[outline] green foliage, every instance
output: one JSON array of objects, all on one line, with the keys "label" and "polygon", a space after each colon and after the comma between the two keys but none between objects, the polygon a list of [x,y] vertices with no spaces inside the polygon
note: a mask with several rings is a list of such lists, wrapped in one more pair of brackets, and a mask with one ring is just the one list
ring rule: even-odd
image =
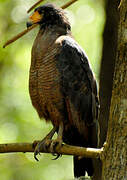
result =
[{"label": "green foliage", "polygon": [[[30,101],[28,89],[28,82],[31,50],[32,44],[38,30],[34,30],[19,40],[9,46],[5,49],[1,48],[5,41],[24,29],[28,17],[26,10],[37,0],[0,0],[0,35],[1,39],[0,43],[0,143],[19,142],[31,142],[35,140],[40,139],[46,135],[51,128],[51,124],[47,124],[43,121],[40,121]],[[36,162],[33,157],[33,154],[24,154],[16,153],[14,154],[0,154],[0,179],[7,180],[39,180],[43,179],[50,180],[58,180],[73,179],[72,165],[72,161],[71,157],[64,156],[56,161],[52,161],[52,155],[43,154],[39,157],[40,161]],[[93,69],[97,78],[101,56],[102,46],[102,34],[104,23],[104,13],[103,4],[101,4],[99,0],[80,0],[66,10],[69,17],[72,23],[72,31],[75,38],[85,50],[90,60]],[[59,1],[50,1],[54,2],[60,6],[68,0]]]}]

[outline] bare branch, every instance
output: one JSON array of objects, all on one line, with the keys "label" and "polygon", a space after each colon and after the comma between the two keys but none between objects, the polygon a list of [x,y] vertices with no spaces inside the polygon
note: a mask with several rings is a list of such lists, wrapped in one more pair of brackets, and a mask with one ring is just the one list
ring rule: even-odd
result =
[{"label": "bare branch", "polygon": [[[69,155],[82,156],[92,158],[101,158],[101,156],[103,152],[103,148],[99,149],[91,148],[87,148],[75,146],[66,145],[62,145],[62,147],[60,149],[56,147],[56,153],[65,155]],[[33,143],[12,143],[8,144],[0,144],[0,153],[4,153],[21,152],[34,152],[34,147]],[[52,153],[48,147],[48,150],[46,151],[43,150],[40,152],[45,153]]]},{"label": "bare branch", "polygon": [[68,7],[75,2],[79,0],[72,0],[70,1],[61,7],[63,9],[64,9]]},{"label": "bare branch", "polygon": [[37,2],[31,7],[29,9],[27,12],[28,13],[31,11],[38,5],[45,0],[40,0]]},{"label": "bare branch", "polygon": [[[18,39],[22,37],[24,35],[30,31],[34,28],[38,26],[38,24],[35,24],[30,27],[21,32],[15,36],[11,39],[6,42],[3,46],[3,48],[4,48],[10,44],[14,42]],[[65,9],[66,8],[75,2],[79,0],[72,0],[70,1],[61,7],[61,8]],[[36,3],[28,10],[29,12],[40,3],[44,0],[40,0]]]},{"label": "bare branch", "polygon": [[24,35],[28,32],[32,30],[33,28],[37,27],[38,24],[33,24],[32,26],[26,29],[15,36],[11,39],[6,42],[3,46],[3,48],[4,48],[10,44],[14,42],[18,39]]},{"label": "bare branch", "polygon": [[123,0],[120,0],[120,2],[118,8],[119,10],[123,2]]},{"label": "bare branch", "polygon": [[[70,1],[63,5],[61,8],[64,9],[66,8],[75,2],[79,0],[70,0]],[[27,12],[28,13],[34,9],[34,8],[42,2],[45,0],[40,0],[37,2],[31,7],[30,8]]]}]

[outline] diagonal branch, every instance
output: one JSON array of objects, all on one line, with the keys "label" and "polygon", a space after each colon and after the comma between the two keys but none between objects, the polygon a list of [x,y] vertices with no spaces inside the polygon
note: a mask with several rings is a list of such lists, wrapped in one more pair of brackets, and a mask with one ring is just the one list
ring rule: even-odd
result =
[{"label": "diagonal branch", "polygon": [[[56,151],[55,153],[66,155],[70,155],[81,156],[92,158],[101,158],[103,152],[103,148],[99,149],[91,148],[87,148],[75,146],[66,145],[62,145],[62,147],[60,149],[56,147]],[[11,143],[7,144],[0,144],[0,153],[5,153],[22,152],[34,152],[34,144],[32,143]],[[53,153],[50,150],[50,148],[48,148],[47,151],[43,150],[42,149],[41,153]]]},{"label": "diagonal branch", "polygon": [[28,13],[31,11],[38,5],[45,0],[40,0],[38,1],[32,6],[31,6],[27,12]]},{"label": "diagonal branch", "polygon": [[[31,6],[27,12],[28,13],[31,11],[38,5],[45,0],[40,0],[37,2],[33,5],[32,4],[32,8]],[[79,0],[70,0],[70,1],[63,5],[61,8],[64,9],[66,8],[75,2]]]},{"label": "diagonal branch", "polygon": [[[11,39],[4,43],[6,44],[3,45],[3,49],[4,48],[10,44],[14,42],[18,39],[22,37],[24,35],[30,31],[34,28],[38,26],[38,24],[35,24],[33,25],[29,28],[28,28],[25,30],[21,32],[15,36]],[[68,7],[75,2],[79,0],[72,0],[70,1],[61,7],[63,9],[67,8]],[[28,11],[30,12],[38,3],[42,2],[42,0],[39,1],[31,7]]]},{"label": "diagonal branch", "polygon": [[33,24],[33,25],[21,32],[15,36],[11,39],[6,42],[3,46],[3,48],[4,48],[18,39],[30,31],[34,28],[38,26],[38,24]]},{"label": "diagonal branch", "polygon": [[72,0],[68,2],[61,7],[63,9],[67,8],[68,7],[74,3],[75,2],[79,0]]}]

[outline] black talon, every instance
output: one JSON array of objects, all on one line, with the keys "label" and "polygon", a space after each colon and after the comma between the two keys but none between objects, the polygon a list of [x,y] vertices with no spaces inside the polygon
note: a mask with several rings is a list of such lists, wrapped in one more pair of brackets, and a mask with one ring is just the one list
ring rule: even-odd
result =
[{"label": "black talon", "polygon": [[59,154],[53,154],[53,156],[57,156],[51,160],[56,160],[63,155]]},{"label": "black talon", "polygon": [[35,149],[34,153],[34,157],[36,161],[38,161],[40,160],[36,157],[38,154],[41,155],[40,153],[40,149],[39,144],[38,144]]},{"label": "black talon", "polygon": [[36,161],[38,161],[40,160],[36,157],[38,153],[34,153],[34,157]]}]

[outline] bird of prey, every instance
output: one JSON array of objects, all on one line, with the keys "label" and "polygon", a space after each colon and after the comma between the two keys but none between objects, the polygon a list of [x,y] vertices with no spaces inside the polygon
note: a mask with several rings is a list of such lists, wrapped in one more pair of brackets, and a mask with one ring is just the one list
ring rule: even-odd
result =
[{"label": "bird of prey", "polygon": [[[40,152],[42,148],[46,148],[50,143],[50,147],[53,151],[56,145],[60,147],[62,143],[66,143],[70,145],[86,147],[97,147],[97,141],[98,137],[97,133],[98,125],[98,114],[99,104],[97,92],[97,87],[96,82],[89,63],[88,58],[83,50],[79,45],[74,39],[71,32],[71,27],[67,17],[66,18],[65,12],[61,9],[52,4],[46,4],[35,9],[34,13],[30,16],[30,20],[27,24],[27,27],[37,23],[40,25],[40,28],[32,48],[32,55],[30,71],[29,84],[29,90],[32,103],[36,110],[40,118],[52,123],[53,127],[51,131],[41,142],[37,144],[34,154],[36,159],[36,155]],[[88,158],[74,156],[73,160],[74,162],[74,176],[77,177],[84,176],[87,171],[89,176],[92,176],[94,171],[92,161],[92,159]],[[57,133],[57,138],[50,141],[55,133]]]}]

